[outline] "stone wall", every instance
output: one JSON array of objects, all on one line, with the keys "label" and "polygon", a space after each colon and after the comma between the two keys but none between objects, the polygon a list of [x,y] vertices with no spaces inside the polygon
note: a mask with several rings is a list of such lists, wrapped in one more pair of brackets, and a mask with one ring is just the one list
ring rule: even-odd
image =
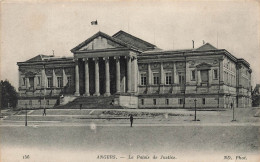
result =
[{"label": "stone wall", "polygon": [[57,102],[57,98],[47,98],[44,100],[45,99],[30,98],[32,99],[28,98],[27,98],[25,99],[19,99],[18,102],[18,108],[22,108],[22,109],[26,108],[29,109],[44,108],[44,107],[47,108],[53,108],[54,106]]}]

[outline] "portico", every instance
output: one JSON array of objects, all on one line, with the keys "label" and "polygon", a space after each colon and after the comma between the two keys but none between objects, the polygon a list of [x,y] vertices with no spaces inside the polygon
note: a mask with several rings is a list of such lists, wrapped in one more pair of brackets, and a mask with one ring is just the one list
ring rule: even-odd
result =
[{"label": "portico", "polygon": [[[137,64],[135,56],[127,55],[129,56],[117,56],[111,57],[107,56],[101,57],[87,57],[79,58],[75,59],[75,96],[81,96],[79,95],[88,96],[101,96],[99,95],[109,96],[112,94],[133,93],[133,94],[137,92],[137,84],[132,82],[132,80],[136,80],[137,75],[132,71],[132,67],[136,68]],[[79,79],[84,78],[83,81]],[[83,75],[85,77],[79,77]],[[81,90],[84,89],[84,92]],[[94,69],[93,67],[94,64]],[[94,73],[94,78],[93,76]]]},{"label": "portico", "polygon": [[115,39],[101,32],[99,32],[90,38],[71,50],[74,54],[75,66],[75,96],[81,96],[79,95],[88,96],[108,96],[116,94],[133,94],[137,93],[137,82],[136,84],[137,76],[136,70],[137,68],[137,56],[138,50],[132,48],[126,44]]}]

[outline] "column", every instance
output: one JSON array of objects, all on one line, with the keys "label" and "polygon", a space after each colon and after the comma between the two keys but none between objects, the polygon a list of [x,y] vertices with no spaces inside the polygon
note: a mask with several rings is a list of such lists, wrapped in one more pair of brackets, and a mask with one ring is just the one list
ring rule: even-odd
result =
[{"label": "column", "polygon": [[131,91],[131,56],[128,56],[127,59],[127,92],[130,93]]},{"label": "column", "polygon": [[41,86],[44,88],[46,88],[46,76],[45,69],[42,69],[41,76]]},{"label": "column", "polygon": [[63,85],[64,88],[66,86],[68,81],[67,78],[64,68],[63,67],[62,71]]},{"label": "column", "polygon": [[109,64],[109,57],[106,57],[102,59],[106,60],[105,61],[105,76],[106,78],[105,87],[106,85],[105,89],[106,91],[104,95],[106,96],[110,96],[110,79]]},{"label": "column", "polygon": [[198,81],[197,85],[200,85],[201,83],[201,77],[200,70],[196,71],[199,73],[197,73]]},{"label": "column", "polygon": [[116,93],[120,93],[120,57],[115,57],[116,61]]},{"label": "column", "polygon": [[148,76],[147,77],[148,81],[148,85],[152,85],[152,75],[150,62],[148,65],[147,63],[148,70],[147,68],[148,72]]},{"label": "column", "polygon": [[75,60],[75,94],[73,95],[77,96],[81,95],[79,93],[79,73],[78,60]]},{"label": "column", "polygon": [[174,76],[173,74],[174,80],[174,84],[177,84],[178,83],[178,79],[176,67],[176,63],[174,61],[173,66],[173,72]]},{"label": "column", "polygon": [[132,83],[133,87],[132,88],[134,93],[138,92],[137,91],[137,59],[138,58],[134,57],[132,63],[132,74],[133,72]]},{"label": "column", "polygon": [[163,62],[161,62],[160,67],[160,88],[159,93],[164,93],[164,73],[163,66]]},{"label": "column", "polygon": [[161,61],[160,68],[160,84],[163,85],[164,83],[164,76],[163,63]]},{"label": "column", "polygon": [[99,85],[99,65],[98,58],[93,58],[95,63],[95,94],[93,95],[97,96],[100,96]]},{"label": "column", "polygon": [[56,87],[57,85],[56,79],[55,70],[53,68],[52,78],[53,84],[52,82],[53,87]]},{"label": "column", "polygon": [[85,61],[85,94],[83,95],[88,96],[90,96],[89,89],[89,64],[88,60],[89,62],[88,58],[84,58],[83,61]]},{"label": "column", "polygon": [[[208,78],[209,76],[208,80],[208,84],[211,85],[212,83],[212,72],[213,72],[210,68],[208,71]],[[231,84],[232,84],[232,83],[231,82]]]},{"label": "column", "polygon": [[151,91],[152,86],[151,88],[152,82],[152,77],[151,66],[149,62],[147,65],[148,70],[147,68],[148,72],[147,79],[148,83],[147,86],[148,84],[147,89],[148,87],[147,92],[147,93],[151,93],[152,89]]}]

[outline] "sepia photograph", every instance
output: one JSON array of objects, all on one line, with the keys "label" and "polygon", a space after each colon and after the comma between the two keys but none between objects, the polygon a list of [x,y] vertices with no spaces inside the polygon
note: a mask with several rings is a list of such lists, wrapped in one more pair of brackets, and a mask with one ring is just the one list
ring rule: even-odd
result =
[{"label": "sepia photograph", "polygon": [[172,162],[260,162],[260,156],[260,0],[232,0],[228,1],[216,0],[189,0],[185,1],[175,0],[135,0],[131,1],[113,0],[78,0],[74,1],[66,0],[19,0],[1,0],[0,5],[0,81],[0,162],[126,162],[131,161]]}]

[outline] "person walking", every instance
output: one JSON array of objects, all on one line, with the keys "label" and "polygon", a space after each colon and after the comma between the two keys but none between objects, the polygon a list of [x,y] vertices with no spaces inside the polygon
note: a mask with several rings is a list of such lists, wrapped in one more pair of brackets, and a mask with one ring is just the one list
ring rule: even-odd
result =
[{"label": "person walking", "polygon": [[46,116],[46,108],[44,108],[43,115],[44,116]]},{"label": "person walking", "polygon": [[130,118],[131,127],[132,127],[133,121],[133,117],[131,113]]}]

